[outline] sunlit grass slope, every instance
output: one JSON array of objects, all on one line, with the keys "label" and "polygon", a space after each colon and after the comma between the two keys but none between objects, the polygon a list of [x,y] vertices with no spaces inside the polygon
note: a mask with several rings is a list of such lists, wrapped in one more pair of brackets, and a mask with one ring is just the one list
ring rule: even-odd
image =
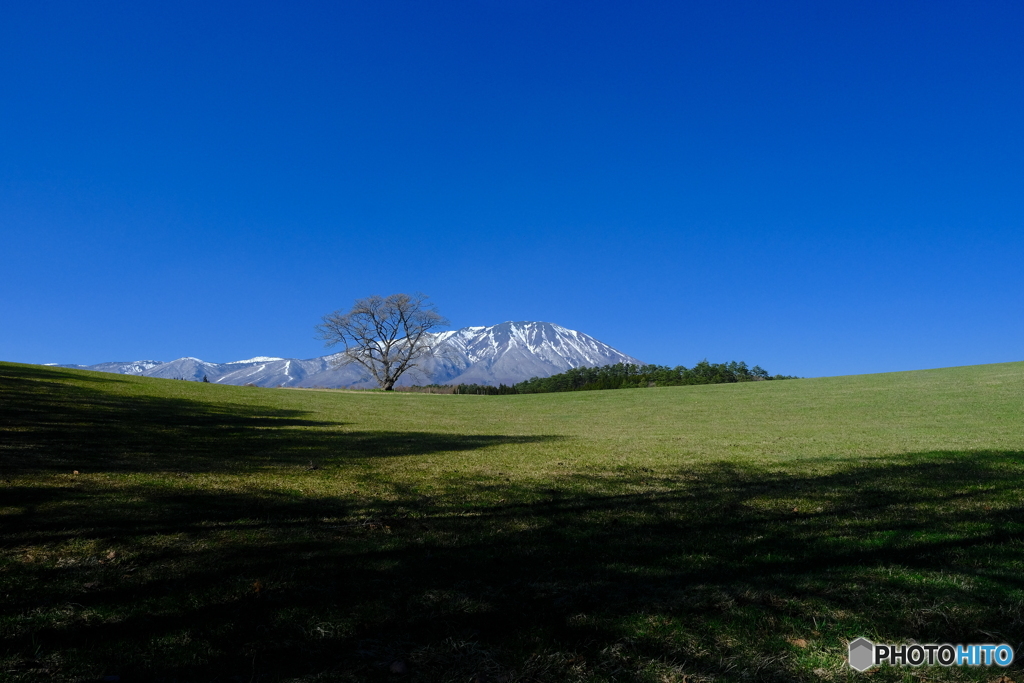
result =
[{"label": "sunlit grass slope", "polygon": [[[1024,651],[1024,362],[891,374],[725,385],[494,397],[257,389],[0,364],[0,679],[72,681],[119,675],[121,681],[588,681],[841,680],[860,678],[845,666],[846,641],[863,635],[879,642],[1006,642]],[[871,680],[990,680],[1005,670],[944,669],[879,669]]]}]

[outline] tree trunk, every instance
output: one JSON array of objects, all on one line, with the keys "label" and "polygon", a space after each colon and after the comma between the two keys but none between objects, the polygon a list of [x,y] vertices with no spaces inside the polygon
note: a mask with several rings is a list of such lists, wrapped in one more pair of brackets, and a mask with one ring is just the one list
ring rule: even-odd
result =
[{"label": "tree trunk", "polygon": [[381,388],[385,391],[393,391],[394,383],[395,385],[395,380],[389,379],[382,384]]}]

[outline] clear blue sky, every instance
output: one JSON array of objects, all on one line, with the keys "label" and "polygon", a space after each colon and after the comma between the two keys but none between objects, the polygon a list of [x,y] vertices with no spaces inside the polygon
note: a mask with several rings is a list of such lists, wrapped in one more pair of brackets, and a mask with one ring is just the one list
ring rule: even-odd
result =
[{"label": "clear blue sky", "polygon": [[534,0],[228,3],[40,2],[0,4],[0,360],[38,363],[197,357],[222,362],[260,355],[311,357],[325,353],[312,331],[322,315],[369,294],[423,291],[457,327],[521,320],[551,321],[585,332],[647,362],[691,365],[700,359],[756,362],[773,372],[818,376],[1024,360],[1024,6],[1019,2],[545,2]]}]

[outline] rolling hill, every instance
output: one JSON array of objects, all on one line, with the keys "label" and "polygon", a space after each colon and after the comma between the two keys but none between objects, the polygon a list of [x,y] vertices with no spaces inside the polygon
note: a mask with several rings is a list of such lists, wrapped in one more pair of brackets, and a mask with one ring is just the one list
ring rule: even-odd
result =
[{"label": "rolling hill", "polygon": [[[149,680],[376,681],[771,681],[853,680],[845,661],[847,643],[862,635],[878,643],[1024,642],[1021,577],[1024,573],[1024,423],[1020,418],[1024,363],[792,381],[501,396],[474,396],[274,389],[168,381],[157,378],[0,363],[0,593],[1,669],[11,681]],[[880,669],[875,678],[988,682],[1004,674],[1019,681],[1020,666]]]}]

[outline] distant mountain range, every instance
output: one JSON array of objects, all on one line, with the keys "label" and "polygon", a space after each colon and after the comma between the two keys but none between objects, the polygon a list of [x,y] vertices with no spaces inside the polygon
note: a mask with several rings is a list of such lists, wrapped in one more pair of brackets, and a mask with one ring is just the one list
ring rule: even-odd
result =
[{"label": "distant mountain range", "polygon": [[[459,330],[437,333],[439,354],[402,376],[398,385],[429,384],[511,384],[535,377],[545,377],[581,366],[594,367],[618,363],[643,364],[637,360],[583,333],[545,322],[507,322],[489,327],[466,327]],[[65,367],[123,374],[192,380],[201,380],[205,375],[211,383],[273,387],[329,387],[368,388],[377,386],[367,372],[354,363],[338,369],[331,366],[338,354],[304,360],[269,357],[260,357],[225,363],[212,363],[189,357],[166,362],[151,360],[100,363],[95,365],[59,365]]]}]

